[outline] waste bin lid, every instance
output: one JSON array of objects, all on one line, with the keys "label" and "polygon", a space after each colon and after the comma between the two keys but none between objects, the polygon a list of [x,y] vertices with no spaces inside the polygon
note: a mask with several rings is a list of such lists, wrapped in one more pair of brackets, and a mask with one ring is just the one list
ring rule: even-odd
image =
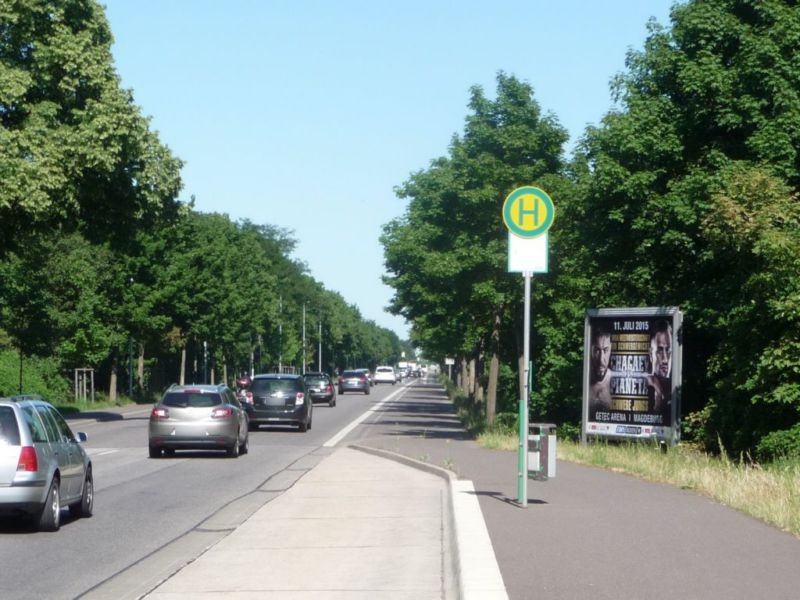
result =
[{"label": "waste bin lid", "polygon": [[551,423],[529,423],[529,434],[537,435],[541,435],[542,433],[551,434],[556,434],[556,425]]}]

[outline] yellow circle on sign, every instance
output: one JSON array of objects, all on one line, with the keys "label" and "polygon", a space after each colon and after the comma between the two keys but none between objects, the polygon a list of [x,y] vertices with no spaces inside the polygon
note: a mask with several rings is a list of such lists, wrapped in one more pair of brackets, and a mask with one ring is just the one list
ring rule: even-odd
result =
[{"label": "yellow circle on sign", "polygon": [[507,197],[503,206],[503,219],[506,226],[515,235],[525,238],[530,238],[538,236],[546,232],[552,224],[555,212],[553,203],[549,196],[541,189],[530,186],[514,189]]}]

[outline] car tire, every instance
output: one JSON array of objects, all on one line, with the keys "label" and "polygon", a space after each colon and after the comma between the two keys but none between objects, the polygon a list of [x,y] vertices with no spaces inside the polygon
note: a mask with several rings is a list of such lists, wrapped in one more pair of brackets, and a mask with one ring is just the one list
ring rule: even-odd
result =
[{"label": "car tire", "polygon": [[365,387],[364,393],[365,395],[369,395],[370,393],[370,389],[368,386],[366,389]]},{"label": "car tire", "polygon": [[336,406],[336,402],[335,398],[331,398],[328,403],[329,408],[330,407],[334,407]]},{"label": "car tire", "polygon": [[240,454],[247,454],[249,451],[249,436],[250,435],[246,436],[244,441],[240,446]]},{"label": "car tire", "polygon": [[342,395],[345,393],[343,389],[341,388],[340,387],[338,392],[341,396]]},{"label": "car tire", "polygon": [[232,446],[226,449],[228,457],[233,458],[238,458],[240,454],[240,445],[238,441],[239,435],[238,430],[234,442]]},{"label": "car tire", "polygon": [[308,424],[306,422],[302,421],[299,423],[298,424],[298,428],[299,432],[306,432],[308,428]]},{"label": "car tire", "polygon": [[155,446],[151,445],[149,445],[149,457],[152,458],[160,458],[162,455],[162,450],[159,448]]},{"label": "car tire", "polygon": [[45,532],[56,532],[60,527],[60,492],[58,479],[54,478],[52,482],[45,501],[39,512],[34,515],[33,520],[34,530]]},{"label": "car tire", "polygon": [[87,518],[92,516],[93,512],[93,500],[94,496],[93,483],[93,477],[91,467],[87,472],[82,495],[81,500],[73,504],[69,505],[69,509],[70,513],[73,518]]}]

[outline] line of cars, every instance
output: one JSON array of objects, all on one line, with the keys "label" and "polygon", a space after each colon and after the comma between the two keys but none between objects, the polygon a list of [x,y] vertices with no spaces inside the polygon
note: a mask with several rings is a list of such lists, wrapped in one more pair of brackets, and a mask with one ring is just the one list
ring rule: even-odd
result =
[{"label": "line of cars", "polygon": [[342,372],[338,379],[338,387],[339,395],[349,391],[361,392],[368,395],[372,386],[381,383],[388,383],[393,385],[401,381],[401,373],[390,366],[382,365],[376,367],[374,374],[367,369],[362,368],[358,369],[348,369]]},{"label": "line of cars", "polygon": [[151,411],[148,434],[149,456],[153,458],[174,454],[176,450],[195,449],[214,449],[225,450],[228,456],[234,458],[249,451],[249,432],[258,430],[261,425],[292,425],[302,432],[311,429],[313,422],[313,406],[315,402],[325,402],[331,407],[336,407],[336,390],[330,377],[326,373],[310,372],[303,375],[270,373],[257,375],[250,379],[238,395],[226,385],[172,385]]},{"label": "line of cars", "polygon": [[[171,385],[152,409],[148,426],[148,449],[150,458],[174,455],[177,450],[224,450],[229,457],[237,457],[249,451],[249,432],[257,430],[261,424],[290,424],[305,432],[312,427],[314,402],[325,402],[332,407],[336,406],[336,389],[330,377],[323,373],[307,373],[303,375],[273,374],[256,375],[249,384],[246,395],[240,399],[227,385]],[[61,523],[61,509],[68,508],[72,517],[91,517],[94,505],[94,484],[91,459],[82,445],[89,438],[82,432],[74,433],[56,408],[38,395],[20,395],[0,399],[0,516],[24,517],[37,531],[58,531]]]}]

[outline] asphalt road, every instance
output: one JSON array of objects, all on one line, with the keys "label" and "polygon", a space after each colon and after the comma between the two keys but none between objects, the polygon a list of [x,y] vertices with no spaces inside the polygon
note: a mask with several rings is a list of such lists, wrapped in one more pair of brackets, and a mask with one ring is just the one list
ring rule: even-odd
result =
[{"label": "asphalt road", "polygon": [[175,565],[197,556],[208,546],[225,536],[266,502],[282,492],[331,450],[324,446],[335,434],[398,388],[380,385],[369,395],[348,393],[338,398],[337,406],[314,405],[312,430],[302,433],[287,427],[262,428],[250,434],[250,453],[233,460],[218,452],[178,452],[174,458],[149,459],[147,449],[147,425],[150,406],[128,407],[69,419],[72,431],[84,431],[90,436],[85,446],[92,459],[95,483],[94,517],[74,520],[63,511],[61,531],[53,533],[32,532],[13,518],[0,520],[0,560],[3,565],[0,596],[6,600],[108,597],[135,597],[153,587],[149,584],[169,574]]},{"label": "asphalt road", "polygon": [[206,453],[179,454],[176,458],[148,459],[146,448],[146,411],[99,415],[107,421],[72,422],[74,429],[89,433],[88,447],[95,463],[96,515],[88,520],[66,521],[58,534],[30,533],[14,523],[0,522],[0,558],[3,562],[2,598],[132,598],[224,536],[266,502],[282,493],[336,446],[352,443],[381,448],[446,468],[473,483],[510,599],[705,599],[800,599],[800,540],[692,492],[607,471],[558,461],[558,477],[546,482],[528,482],[528,508],[516,505],[516,453],[481,449],[467,436],[440,386],[412,379],[410,387],[377,387],[369,397],[352,393],[340,398],[337,407],[315,406],[313,429],[305,434],[278,428],[251,433],[251,454],[233,460]]}]

